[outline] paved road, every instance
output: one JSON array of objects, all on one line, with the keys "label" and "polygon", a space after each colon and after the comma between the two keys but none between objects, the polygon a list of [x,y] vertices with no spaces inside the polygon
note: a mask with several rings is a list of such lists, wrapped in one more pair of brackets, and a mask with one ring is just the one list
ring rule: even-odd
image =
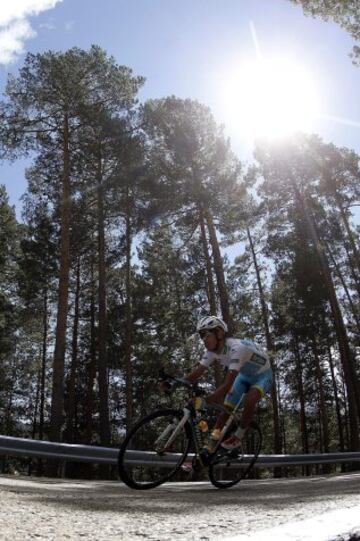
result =
[{"label": "paved road", "polygon": [[[73,481],[4,476],[0,476],[0,541],[55,540],[80,540],[103,541],[115,540],[176,541],[210,541],[231,539],[263,539],[272,538],[265,532],[292,530],[292,541],[310,539],[304,535],[306,523],[309,531],[309,519],[314,520],[321,516],[328,525],[327,517],[335,518],[331,535],[343,534],[345,526],[337,517],[347,516],[346,528],[360,529],[360,473],[327,477],[315,477],[308,479],[246,481],[229,490],[219,491],[207,483],[187,483],[167,484],[151,491],[134,491],[117,482]],[[319,541],[321,537],[314,535],[313,540]],[[278,532],[275,537],[280,541]]]}]

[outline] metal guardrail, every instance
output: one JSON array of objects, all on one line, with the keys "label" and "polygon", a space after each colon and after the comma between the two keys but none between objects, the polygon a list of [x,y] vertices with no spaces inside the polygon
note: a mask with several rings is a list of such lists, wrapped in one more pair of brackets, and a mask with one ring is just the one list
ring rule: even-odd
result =
[{"label": "metal guardrail", "polygon": [[96,446],[92,446],[76,444],[68,444],[5,436],[0,436],[0,455],[8,454],[6,455],[51,459],[96,463],[117,464],[118,449]]},{"label": "metal guardrail", "polygon": [[[117,465],[118,448],[113,448],[75,444],[68,444],[4,436],[0,436],[0,455],[4,455],[51,459],[73,462],[102,463]],[[360,461],[360,452],[336,452],[338,453],[316,454],[282,455],[260,455],[254,467],[266,467],[270,468],[282,466],[339,463]],[[168,456],[161,457],[151,452],[132,451],[127,453],[128,461],[134,464],[158,463],[164,466],[170,466],[176,461],[176,457]],[[243,465],[247,464],[245,458]]]}]

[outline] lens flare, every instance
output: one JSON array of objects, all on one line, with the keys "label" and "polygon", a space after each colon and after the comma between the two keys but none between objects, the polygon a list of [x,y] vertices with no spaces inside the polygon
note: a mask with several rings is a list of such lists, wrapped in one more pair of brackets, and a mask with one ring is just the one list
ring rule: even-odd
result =
[{"label": "lens flare", "polygon": [[251,63],[245,63],[232,70],[223,87],[223,98],[225,105],[226,124],[231,125],[233,132],[236,125],[240,135],[247,138],[266,137],[273,138],[284,137],[298,131],[310,131],[316,119],[319,115],[319,105],[316,88],[312,78],[303,67],[289,60],[277,58],[279,59],[260,59]]}]

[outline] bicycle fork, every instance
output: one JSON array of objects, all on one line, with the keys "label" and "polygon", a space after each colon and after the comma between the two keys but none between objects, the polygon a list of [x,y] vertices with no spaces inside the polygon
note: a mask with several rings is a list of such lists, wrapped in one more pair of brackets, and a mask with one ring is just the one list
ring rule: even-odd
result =
[{"label": "bicycle fork", "polygon": [[156,452],[160,454],[165,452],[172,444],[186,423],[190,418],[191,414],[190,410],[184,407],[184,414],[180,421],[173,419],[173,422],[169,424],[155,441],[155,448]]}]

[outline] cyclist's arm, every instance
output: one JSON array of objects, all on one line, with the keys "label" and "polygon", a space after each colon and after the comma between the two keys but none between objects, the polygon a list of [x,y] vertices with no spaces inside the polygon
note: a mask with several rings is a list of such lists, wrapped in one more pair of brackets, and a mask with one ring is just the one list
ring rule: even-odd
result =
[{"label": "cyclist's arm", "polygon": [[[188,381],[186,382],[192,383],[196,381],[201,377],[206,370],[207,367],[199,363],[191,372],[184,376],[183,380]],[[173,387],[173,386],[169,381],[165,380],[164,381],[160,381],[159,386],[160,391],[163,392],[170,392]],[[179,378],[178,382],[182,381]]]},{"label": "cyclist's arm", "polygon": [[199,363],[191,372],[183,378],[191,383],[192,383],[196,381],[203,375],[207,368],[207,367]]},{"label": "cyclist's arm", "polygon": [[227,393],[229,392],[237,375],[238,375],[238,370],[228,370],[224,382],[211,394],[206,396],[206,402],[211,403],[216,402],[218,403],[222,401]]}]

